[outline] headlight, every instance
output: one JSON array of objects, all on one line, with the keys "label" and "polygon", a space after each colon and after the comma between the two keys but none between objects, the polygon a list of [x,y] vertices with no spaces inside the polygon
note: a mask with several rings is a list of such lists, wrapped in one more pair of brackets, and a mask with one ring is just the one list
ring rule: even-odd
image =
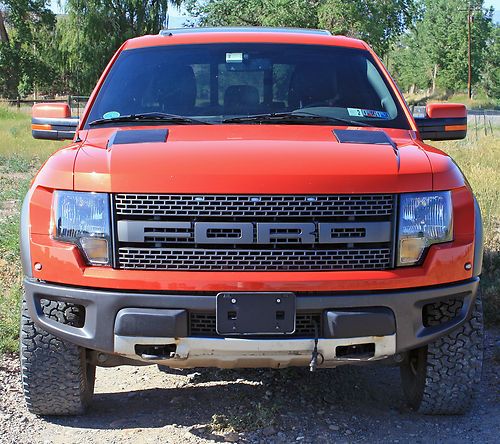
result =
[{"label": "headlight", "polygon": [[63,191],[54,191],[52,232],[54,239],[75,244],[80,248],[89,264],[96,265],[109,265],[111,256],[110,251],[111,246],[109,196],[104,193],[94,193]]},{"label": "headlight", "polygon": [[402,266],[413,265],[419,262],[426,248],[432,244],[446,242],[453,240],[452,213],[452,205],[450,191],[444,192],[401,194],[400,198],[399,215],[398,258],[398,265]]}]

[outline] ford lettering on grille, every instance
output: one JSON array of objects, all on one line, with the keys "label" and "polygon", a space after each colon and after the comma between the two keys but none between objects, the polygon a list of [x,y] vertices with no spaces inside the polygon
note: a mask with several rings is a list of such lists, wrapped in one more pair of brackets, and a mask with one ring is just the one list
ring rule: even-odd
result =
[{"label": "ford lettering on grille", "polygon": [[150,221],[134,221],[120,220],[118,224],[118,240],[122,242],[143,243],[148,240],[153,241],[190,241],[196,244],[274,244],[278,243],[323,244],[385,242],[389,242],[391,237],[391,222],[375,222],[355,223],[351,222],[337,223],[283,223],[218,222],[172,222]]}]

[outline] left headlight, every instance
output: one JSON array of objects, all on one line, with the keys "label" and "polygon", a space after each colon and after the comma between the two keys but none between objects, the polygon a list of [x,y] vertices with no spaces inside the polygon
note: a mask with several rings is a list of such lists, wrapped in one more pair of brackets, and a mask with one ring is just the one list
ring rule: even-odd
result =
[{"label": "left headlight", "polygon": [[397,266],[407,266],[417,264],[420,260],[426,248],[433,244],[453,241],[453,220],[451,194],[448,190],[444,192],[400,194],[399,217],[398,250]]},{"label": "left headlight", "polygon": [[110,206],[109,195],[105,193],[97,193],[62,191],[54,191],[53,216],[51,232],[54,239],[75,244],[79,247],[88,263],[94,265],[109,265],[111,261],[111,253]]}]

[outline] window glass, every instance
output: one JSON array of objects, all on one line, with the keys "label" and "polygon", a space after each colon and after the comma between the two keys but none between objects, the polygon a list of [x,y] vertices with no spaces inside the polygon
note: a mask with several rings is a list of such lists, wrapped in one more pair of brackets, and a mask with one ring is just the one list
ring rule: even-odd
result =
[{"label": "window glass", "polygon": [[409,123],[390,85],[382,74],[368,51],[334,46],[257,43],[218,43],[201,45],[170,45],[127,50],[121,53],[111,69],[91,109],[88,122],[102,118],[107,115],[122,115],[157,112],[188,116],[217,123],[228,117],[302,110],[314,114],[353,120],[376,126],[409,129]]}]

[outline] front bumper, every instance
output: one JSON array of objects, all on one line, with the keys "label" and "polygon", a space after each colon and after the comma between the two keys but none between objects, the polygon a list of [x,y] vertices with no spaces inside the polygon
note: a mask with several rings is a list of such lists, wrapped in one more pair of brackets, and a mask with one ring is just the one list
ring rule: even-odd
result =
[{"label": "front bumper", "polygon": [[[38,326],[60,338],[84,347],[106,353],[117,354],[140,359],[136,345],[165,345],[174,347],[172,357],[165,360],[167,364],[176,367],[213,366],[266,366],[307,365],[314,345],[314,339],[291,339],[284,337],[268,339],[246,339],[221,337],[199,338],[189,337],[182,317],[178,313],[194,311],[216,312],[216,298],[215,294],[176,294],[94,290],[47,283],[27,278],[24,282],[29,313]],[[467,281],[434,287],[423,287],[415,290],[359,292],[296,293],[296,312],[308,312],[335,313],[336,309],[354,309],[363,312],[374,308],[392,312],[395,323],[395,333],[375,330],[371,333],[354,317],[354,325],[347,327],[348,333],[336,334],[334,329],[325,327],[319,334],[318,348],[324,359],[325,366],[341,360],[337,348],[360,344],[374,344],[374,352],[364,360],[379,359],[422,346],[453,330],[466,321],[470,315],[479,284],[479,277]],[[172,313],[175,335],[160,332],[153,336],[150,332],[141,334],[140,322],[132,322],[136,331],[124,330],[119,320],[124,311],[136,308],[139,313],[146,311],[152,314]],[[58,300],[80,305],[85,308],[85,323],[79,328],[60,323],[44,315],[41,300]],[[452,319],[439,325],[425,326],[422,313],[425,305],[460,297],[464,301],[460,312]]]}]

